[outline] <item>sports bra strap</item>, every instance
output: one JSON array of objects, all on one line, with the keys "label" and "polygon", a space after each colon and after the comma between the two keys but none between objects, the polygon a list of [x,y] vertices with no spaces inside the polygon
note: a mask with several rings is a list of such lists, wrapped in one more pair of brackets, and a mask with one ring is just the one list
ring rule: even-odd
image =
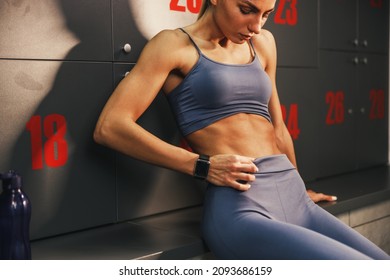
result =
[{"label": "sports bra strap", "polygon": [[252,39],[249,40],[250,44],[251,48],[252,48],[254,57],[256,57],[256,52],[253,44]]},{"label": "sports bra strap", "polygon": [[194,45],[200,55],[202,53],[200,49],[192,38],[183,28],[178,28],[187,35],[192,43]]}]

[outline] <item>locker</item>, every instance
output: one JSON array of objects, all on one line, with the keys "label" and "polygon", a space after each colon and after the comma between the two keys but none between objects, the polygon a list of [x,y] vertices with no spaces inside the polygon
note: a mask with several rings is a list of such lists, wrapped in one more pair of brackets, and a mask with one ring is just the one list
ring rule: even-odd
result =
[{"label": "locker", "polygon": [[387,56],[365,53],[346,53],[321,51],[320,86],[319,96],[322,100],[320,122],[320,172],[322,176],[327,176],[387,163],[388,151],[388,75]]},{"label": "locker", "polygon": [[36,59],[75,60],[89,60],[108,61],[112,60],[111,33],[111,21],[110,0],[102,0],[98,1],[90,0],[79,1],[75,0],[29,0],[25,1],[0,1],[0,35],[2,39],[0,45],[0,58]]},{"label": "locker", "polygon": [[318,69],[290,68],[278,68],[277,79],[278,91],[285,117],[285,122],[293,139],[297,162],[299,172],[305,181],[310,181],[316,179],[318,174],[318,129],[317,118],[319,107],[319,103],[317,99],[318,85]]},{"label": "locker", "polygon": [[186,26],[192,23],[196,20],[198,14],[201,6],[201,0],[192,1],[152,0],[118,0],[113,2],[113,29],[114,51],[114,60],[118,62],[130,62],[134,63],[138,58],[140,53],[147,42],[160,31],[164,29],[173,29]]},{"label": "locker", "polygon": [[363,53],[359,54],[358,81],[358,92],[357,105],[355,109],[356,116],[357,159],[359,168],[364,168],[387,163],[388,157],[388,69],[388,61],[387,56],[373,54]]},{"label": "locker", "polygon": [[376,52],[385,54],[388,52],[389,32],[389,0],[359,0],[358,4],[359,6],[359,50],[366,52]]},{"label": "locker", "polygon": [[355,141],[354,125],[355,121],[354,114],[357,92],[357,65],[354,60],[356,56],[352,53],[345,53],[320,51],[319,88],[317,99],[320,103],[319,116],[319,177],[324,177],[354,170],[356,166]]},{"label": "locker", "polygon": [[387,53],[388,49],[388,18],[389,12],[388,1],[384,0],[320,0],[320,47],[324,49],[333,49],[354,51],[355,50],[369,52]]},{"label": "locker", "polygon": [[318,67],[318,0],[299,0],[287,1],[283,1],[277,1],[274,13],[267,21],[264,27],[272,32],[276,41],[278,52],[278,66]]},{"label": "locker", "polygon": [[1,81],[2,87],[2,106],[7,114],[0,121],[1,132],[5,131],[5,142],[7,146],[1,148],[9,154],[0,160],[2,170],[15,169],[20,173],[24,181],[25,191],[29,195],[32,205],[31,238],[35,239],[114,222],[116,218],[115,199],[115,160],[113,152],[94,143],[92,135],[97,118],[108,96],[112,90],[112,66],[108,63],[64,62],[43,61],[1,60],[0,71],[4,73]]},{"label": "locker", "polygon": [[320,20],[320,48],[327,49],[339,49],[352,51],[357,49],[358,44],[357,15],[358,9],[356,0],[319,0]]},{"label": "locker", "polygon": [[[189,176],[176,172],[151,165],[121,154],[118,154],[116,163],[117,173],[118,220],[121,221],[192,206],[199,205],[203,202],[203,197],[205,182],[198,181]],[[138,121],[141,126],[153,134],[165,141],[178,146],[180,145],[181,136],[178,130],[167,101],[164,94],[160,93],[156,99]],[[115,64],[114,68],[115,74],[115,82],[117,83],[123,78],[124,74],[131,69],[132,65],[128,64]]]}]

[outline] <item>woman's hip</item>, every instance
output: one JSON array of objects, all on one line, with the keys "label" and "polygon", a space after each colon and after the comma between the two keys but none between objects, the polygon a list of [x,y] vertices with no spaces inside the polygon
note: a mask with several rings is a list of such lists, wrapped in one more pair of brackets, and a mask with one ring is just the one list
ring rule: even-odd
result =
[{"label": "woman's hip", "polygon": [[254,161],[260,171],[255,174],[256,180],[251,183],[251,188],[246,191],[239,191],[232,188],[215,186],[211,184],[208,185],[205,198],[205,211],[206,215],[218,216],[218,219],[230,219],[234,216],[245,215],[249,213],[257,213],[268,218],[285,221],[289,221],[296,220],[297,211],[303,211],[311,201],[307,195],[304,183],[295,168],[285,155],[276,155],[272,156],[259,158]]}]

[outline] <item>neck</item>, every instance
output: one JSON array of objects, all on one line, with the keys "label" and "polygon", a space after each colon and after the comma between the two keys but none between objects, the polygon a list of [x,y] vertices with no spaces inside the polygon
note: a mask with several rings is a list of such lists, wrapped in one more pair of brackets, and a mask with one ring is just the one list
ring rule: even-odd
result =
[{"label": "neck", "polygon": [[222,32],[219,27],[215,21],[212,11],[213,7],[209,7],[206,11],[204,15],[194,23],[191,27],[193,35],[197,37],[223,47],[227,46],[230,42]]}]

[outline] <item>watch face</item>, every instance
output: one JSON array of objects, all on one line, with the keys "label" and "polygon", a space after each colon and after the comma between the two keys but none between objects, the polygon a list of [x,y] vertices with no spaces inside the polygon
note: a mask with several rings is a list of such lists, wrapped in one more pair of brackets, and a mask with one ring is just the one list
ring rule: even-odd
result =
[{"label": "watch face", "polygon": [[200,159],[199,159],[196,164],[195,173],[194,175],[195,177],[204,179],[207,177],[209,169],[210,163],[208,160]]},{"label": "watch face", "polygon": [[196,21],[201,5],[202,0],[194,0],[190,1],[184,0],[128,0],[131,8],[133,18],[139,30],[146,39],[150,39],[160,31],[164,29],[174,29],[188,25]]}]

